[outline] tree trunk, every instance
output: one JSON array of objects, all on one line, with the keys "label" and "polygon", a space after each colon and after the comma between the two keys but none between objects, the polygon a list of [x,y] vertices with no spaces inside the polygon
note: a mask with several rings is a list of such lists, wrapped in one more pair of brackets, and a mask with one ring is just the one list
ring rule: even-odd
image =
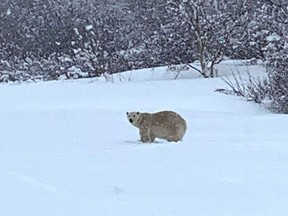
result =
[{"label": "tree trunk", "polygon": [[202,73],[201,74],[205,77],[203,78],[208,78],[207,68],[207,64],[205,56],[205,44],[202,40],[201,42],[201,38],[199,38],[198,41],[199,45],[200,61],[201,69]]}]

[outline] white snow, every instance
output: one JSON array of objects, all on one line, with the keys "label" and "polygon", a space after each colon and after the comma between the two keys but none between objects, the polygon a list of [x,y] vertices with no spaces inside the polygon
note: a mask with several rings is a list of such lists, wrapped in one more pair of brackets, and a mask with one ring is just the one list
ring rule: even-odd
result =
[{"label": "white snow", "polygon": [[12,13],[10,8],[8,8],[6,12],[7,17],[8,16],[12,14],[10,13]]},{"label": "white snow", "polygon": [[85,26],[86,31],[88,31],[93,29],[93,25],[89,25]]},{"label": "white snow", "polygon": [[78,35],[80,35],[78,28],[74,28],[75,33]]},{"label": "white snow", "polygon": [[[94,79],[0,86],[1,110],[0,143],[0,215],[9,216],[162,216],[286,216],[288,211],[288,175],[287,116],[273,114],[260,106],[237,97],[229,96],[215,92],[215,88],[228,88],[220,78],[210,79],[201,79],[195,71],[193,77],[185,71],[176,81],[164,68],[144,70],[123,73],[124,81],[118,82],[120,75],[115,76],[114,83],[98,81]],[[173,110],[179,112],[188,122],[188,131],[182,143],[170,143],[160,140],[152,144],[140,144],[137,129],[126,120],[125,111],[137,111],[154,112],[161,110]],[[229,61],[219,66],[219,72],[228,75]],[[249,66],[252,71],[256,68],[257,75],[262,70],[260,66]]]},{"label": "white snow", "polygon": [[273,34],[266,37],[266,40],[269,42],[277,41],[281,40],[281,35],[280,37],[277,33],[273,33]]}]

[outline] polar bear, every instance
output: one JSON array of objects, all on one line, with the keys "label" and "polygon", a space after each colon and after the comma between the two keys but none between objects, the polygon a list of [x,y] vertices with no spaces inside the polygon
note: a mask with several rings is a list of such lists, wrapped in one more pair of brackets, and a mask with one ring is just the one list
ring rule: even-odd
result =
[{"label": "polar bear", "polygon": [[154,142],[155,138],[158,138],[166,140],[169,142],[173,141],[176,142],[182,140],[187,128],[186,122],[178,113],[171,111],[159,111],[161,112],[153,113],[130,112],[126,112],[127,117],[129,122],[135,127],[139,128],[140,136],[141,141],[145,143]]}]

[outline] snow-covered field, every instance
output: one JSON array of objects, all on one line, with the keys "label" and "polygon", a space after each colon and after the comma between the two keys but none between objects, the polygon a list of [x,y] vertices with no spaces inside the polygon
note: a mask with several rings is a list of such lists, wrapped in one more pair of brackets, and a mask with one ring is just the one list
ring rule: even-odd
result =
[{"label": "snow-covered field", "polygon": [[[288,135],[287,131],[288,119],[287,115],[276,115],[253,103],[247,102],[240,98],[215,92],[215,88],[228,88],[220,78],[210,79],[203,79],[185,72],[176,80],[171,79],[174,75],[162,68],[129,72],[113,78],[114,83],[92,80],[83,80],[0,86],[0,120],[0,171],[0,216],[7,216],[288,216]],[[125,111],[155,112],[161,110],[173,110],[179,112],[188,122],[188,131],[182,143],[170,143],[160,140],[153,144],[143,144],[139,142],[138,130],[127,121]],[[228,63],[219,66],[219,73],[228,74],[232,66]],[[258,73],[263,69],[259,66],[251,66],[249,71]],[[131,80],[118,82],[119,78]],[[239,66],[241,70],[247,68]]]}]

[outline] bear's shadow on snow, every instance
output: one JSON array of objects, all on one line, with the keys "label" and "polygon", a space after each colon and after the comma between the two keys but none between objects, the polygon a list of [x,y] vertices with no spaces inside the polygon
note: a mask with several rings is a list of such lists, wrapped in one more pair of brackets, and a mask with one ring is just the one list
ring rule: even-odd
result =
[{"label": "bear's shadow on snow", "polygon": [[148,145],[159,144],[170,143],[170,142],[163,140],[155,140],[154,142],[148,143],[143,142],[140,140],[125,140],[126,143],[135,144],[141,144]]}]

